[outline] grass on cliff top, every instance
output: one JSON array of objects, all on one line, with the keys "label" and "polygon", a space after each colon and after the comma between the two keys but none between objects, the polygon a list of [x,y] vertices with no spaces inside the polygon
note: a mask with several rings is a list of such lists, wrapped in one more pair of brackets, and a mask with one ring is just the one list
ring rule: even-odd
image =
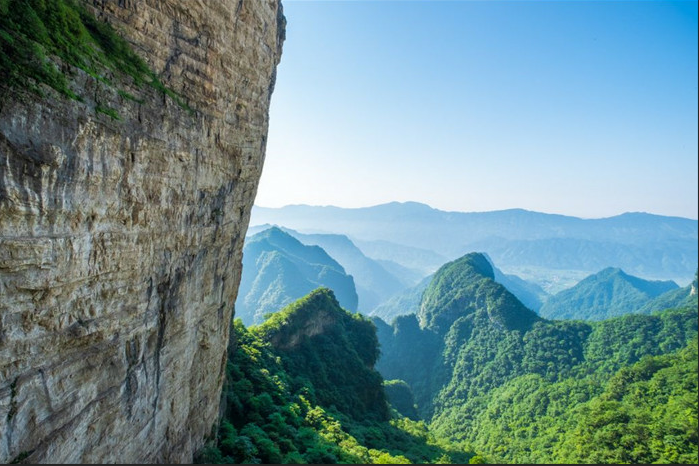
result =
[{"label": "grass on cliff top", "polygon": [[181,106],[188,109],[185,103],[172,91],[164,86],[148,66],[114,30],[108,23],[99,21],[74,0],[0,0],[0,83],[10,87],[30,90],[41,95],[40,84],[45,84],[67,97],[78,100],[83,100],[71,90],[68,84],[70,77],[67,73],[71,66],[79,68],[107,85],[113,85],[103,76],[105,71],[131,76],[137,85],[148,84],[172,98]]}]

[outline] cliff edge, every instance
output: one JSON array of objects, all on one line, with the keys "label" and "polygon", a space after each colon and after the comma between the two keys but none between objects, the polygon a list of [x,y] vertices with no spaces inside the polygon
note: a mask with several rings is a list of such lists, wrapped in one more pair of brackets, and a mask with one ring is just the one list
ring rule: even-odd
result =
[{"label": "cliff edge", "polygon": [[102,463],[189,462],[217,421],[231,317],[240,279],[243,241],[264,160],[269,104],[284,37],[285,22],[279,0],[242,0],[219,2],[176,0],[81,1],[90,13],[114,26],[177,98],[113,75],[106,78],[114,87],[78,69],[70,70],[70,87],[81,99],[70,99],[48,88],[43,97],[4,88],[0,106],[0,462]]}]

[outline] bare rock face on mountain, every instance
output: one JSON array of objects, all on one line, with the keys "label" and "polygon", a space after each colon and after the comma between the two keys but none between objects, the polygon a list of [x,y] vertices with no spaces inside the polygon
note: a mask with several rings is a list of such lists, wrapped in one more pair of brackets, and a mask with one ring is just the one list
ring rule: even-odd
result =
[{"label": "bare rock face on mountain", "polygon": [[[43,98],[4,95],[0,107],[0,462],[189,462],[217,421],[231,316],[239,285],[242,246],[264,159],[269,105],[286,25],[278,0],[198,1],[178,0],[85,1],[84,5],[100,19],[113,24],[168,87],[181,96],[184,106],[153,89],[137,89],[132,82],[117,83],[128,93],[111,92],[86,73],[73,69],[71,85],[83,99],[70,101],[49,89]],[[101,105],[118,109],[118,120],[93,110]]]}]

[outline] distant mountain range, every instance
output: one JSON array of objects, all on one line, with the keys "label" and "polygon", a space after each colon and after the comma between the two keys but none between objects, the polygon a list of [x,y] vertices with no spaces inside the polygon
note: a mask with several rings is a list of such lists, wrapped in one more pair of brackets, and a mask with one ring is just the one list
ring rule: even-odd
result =
[{"label": "distant mountain range", "polygon": [[639,313],[651,300],[669,292],[677,290],[679,286],[673,281],[648,281],[627,274],[619,268],[607,268],[586,278],[571,288],[562,291],[550,297],[538,312],[543,318],[555,319],[602,320],[626,314]]},{"label": "distant mountain range", "polygon": [[345,273],[345,269],[319,246],[306,246],[292,236],[278,228],[270,228],[246,239],[243,255],[243,268],[238,297],[236,301],[236,318],[241,318],[245,325],[261,324],[267,314],[276,312],[286,305],[304,296],[319,287],[324,286],[332,289],[342,307],[353,312],[357,311],[358,299],[353,277]]},{"label": "distant mountain range", "polygon": [[298,205],[279,208],[253,207],[251,225],[277,224],[305,233],[338,233],[346,235],[370,258],[390,260],[410,269],[418,269],[427,274],[433,272],[443,262],[473,251],[486,252],[503,271],[545,285],[553,273],[563,278],[563,286],[545,290],[551,292],[573,284],[583,276],[608,267],[622,268],[629,273],[649,279],[671,279],[682,284],[690,283],[697,268],[699,234],[697,220],[640,213],[628,213],[609,218],[589,219],[533,212],[520,209],[475,213],[445,212],[417,202],[383,204],[373,207],[352,209]]}]

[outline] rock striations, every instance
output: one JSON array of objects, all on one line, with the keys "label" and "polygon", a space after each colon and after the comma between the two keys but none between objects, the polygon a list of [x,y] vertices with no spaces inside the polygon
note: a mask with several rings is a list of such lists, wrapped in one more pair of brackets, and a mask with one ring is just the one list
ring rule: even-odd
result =
[{"label": "rock striations", "polygon": [[[0,107],[0,462],[189,462],[217,421],[231,316],[240,278],[241,250],[264,158],[269,105],[286,26],[279,0],[243,0],[216,2],[173,0],[84,1],[99,18],[115,25],[167,86],[181,96],[183,106],[153,89],[144,89],[124,80],[118,84],[129,93],[111,91],[80,70],[73,70],[71,84],[83,100],[70,100],[48,90],[45,98],[4,95]],[[117,109],[119,119],[93,110],[101,105]]]}]

